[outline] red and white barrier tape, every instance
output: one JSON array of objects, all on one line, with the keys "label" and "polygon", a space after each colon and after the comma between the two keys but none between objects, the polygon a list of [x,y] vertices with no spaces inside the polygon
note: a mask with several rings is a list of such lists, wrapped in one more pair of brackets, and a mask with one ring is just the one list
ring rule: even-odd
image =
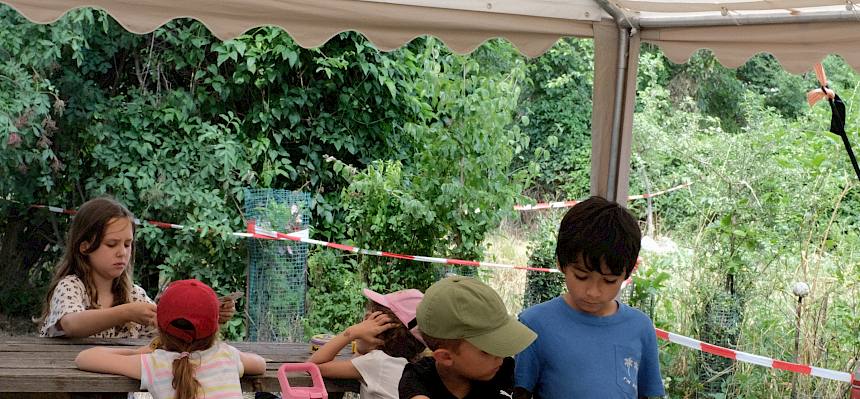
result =
[{"label": "red and white barrier tape", "polygon": [[69,215],[73,215],[77,213],[77,211],[50,206],[42,205],[31,205],[30,208],[46,209],[52,212],[56,213],[60,213]]},{"label": "red and white barrier tape", "polygon": [[[513,209],[520,211],[526,211],[546,209],[551,209],[572,207],[581,201],[573,200],[568,200],[566,201],[552,202],[529,205],[515,205]],[[628,196],[628,201],[633,201],[633,200],[650,198],[689,187],[692,183],[688,182],[668,189],[652,193],[648,193],[637,195]]]},{"label": "red and white barrier tape", "polygon": [[[309,238],[306,231],[289,234],[273,231],[257,227],[253,221],[248,223],[247,232],[232,232],[232,236],[247,238],[296,241],[315,245],[319,245],[346,251],[368,255],[410,260],[428,263],[432,263],[476,267],[483,267],[522,270],[528,270],[541,272],[560,273],[559,269],[551,268],[543,268],[486,262],[442,258],[414,255],[406,255],[383,251],[363,249],[347,245],[322,241]],[[136,224],[146,223],[163,229],[188,229],[182,225],[157,221],[134,219]],[[34,208],[46,209],[52,212],[70,215],[74,215],[77,211],[50,206],[40,205],[33,205]],[[630,283],[631,278],[624,282],[624,286]]]},{"label": "red and white barrier tape", "polygon": [[[261,239],[294,241],[323,246],[361,254],[431,263],[477,267],[523,270],[528,270],[540,272],[561,273],[557,268],[543,268],[477,261],[472,261],[415,255],[406,255],[383,251],[363,249],[347,245],[311,239],[307,236],[307,230],[290,234],[282,233],[257,227],[252,220],[247,226],[247,232],[232,232],[232,236]],[[168,229],[187,229],[184,225],[155,221],[134,219],[135,224],[146,223],[158,227]],[[34,208],[47,209],[52,212],[74,215],[77,211],[43,205],[33,205]],[[622,289],[632,283],[632,276],[622,283]],[[636,262],[638,268],[641,259]]]},{"label": "red and white barrier tape", "polygon": [[693,182],[689,182],[664,190],[652,193],[648,193],[637,195],[633,195],[628,197],[628,201],[651,198],[657,196],[665,194],[685,188],[690,186]]},{"label": "red and white barrier tape", "polygon": [[539,203],[532,205],[514,205],[514,209],[520,211],[525,211],[547,209],[565,208],[575,206],[579,201],[574,200],[570,200],[566,201],[543,203]]},{"label": "red and white barrier tape", "polygon": [[257,226],[253,221],[249,221],[247,227],[248,235],[254,238],[276,240],[288,240],[323,246],[360,254],[401,259],[430,263],[476,267],[484,267],[508,269],[527,270],[543,272],[561,273],[558,269],[552,268],[542,268],[526,266],[521,266],[488,262],[462,260],[414,255],[407,255],[383,251],[364,249],[352,246],[306,238],[293,234],[287,234],[261,228]]},{"label": "red and white barrier tape", "polygon": [[[137,225],[144,223],[152,225],[156,227],[168,229],[185,229],[186,227],[182,225],[156,221],[146,220],[142,220],[135,218],[133,222]],[[42,205],[31,205],[32,208],[46,209],[52,212],[70,215],[74,215],[78,212],[75,210],[67,209],[50,206]]]},{"label": "red and white barrier tape", "polygon": [[[407,255],[383,251],[363,249],[357,247],[311,239],[294,234],[287,234],[261,228],[255,225],[254,221],[250,221],[247,226],[248,232],[247,236],[260,239],[279,240],[288,240],[329,247],[345,251],[368,255],[401,259],[417,261],[421,262],[465,266],[538,271],[539,272],[561,273],[560,270],[553,268],[543,268],[494,263],[490,262],[472,261],[414,255]],[[621,289],[632,283],[632,276],[622,282]],[[641,258],[638,259],[633,271],[635,272],[641,262]]]},{"label": "red and white barrier tape", "polygon": [[656,333],[658,338],[690,348],[711,354],[734,360],[766,367],[771,368],[784,370],[806,375],[810,375],[842,382],[852,383],[852,377],[850,373],[837,371],[782,361],[730,349],[702,342],[698,340],[656,328]]}]

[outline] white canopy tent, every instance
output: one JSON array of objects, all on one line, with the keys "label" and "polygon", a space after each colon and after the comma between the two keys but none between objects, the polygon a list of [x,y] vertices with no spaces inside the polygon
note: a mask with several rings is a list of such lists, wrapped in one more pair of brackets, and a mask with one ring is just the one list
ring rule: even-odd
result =
[{"label": "white canopy tent", "polygon": [[361,32],[381,50],[393,50],[421,35],[435,35],[455,52],[468,53],[490,38],[502,37],[510,41],[524,54],[532,57],[540,55],[562,37],[594,38],[595,64],[593,98],[591,192],[614,200],[626,198],[639,48],[642,41],[659,45],[671,61],[684,63],[697,49],[710,48],[724,66],[737,67],[758,52],[769,52],[777,58],[786,70],[796,73],[806,71],[829,54],[839,54],[856,69],[860,71],[860,10],[853,0],[454,0],[26,0],[0,0],[34,22],[50,23],[72,8],[89,7],[104,9],[129,31],[137,33],[150,32],[173,18],[188,17],[200,20],[220,39],[229,39],[255,27],[271,25],[282,27],[303,47],[319,46],[338,33],[351,30]]}]

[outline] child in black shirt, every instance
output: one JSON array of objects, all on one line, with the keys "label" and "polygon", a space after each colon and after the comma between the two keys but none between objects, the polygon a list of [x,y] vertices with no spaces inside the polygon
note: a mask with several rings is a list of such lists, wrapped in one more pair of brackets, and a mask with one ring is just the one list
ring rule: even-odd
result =
[{"label": "child in black shirt", "polygon": [[514,361],[511,356],[523,350],[536,338],[536,334],[508,314],[500,297],[492,288],[472,278],[457,276],[447,278],[436,283],[428,289],[417,311],[418,327],[428,348],[433,351],[433,355],[415,363],[406,365],[399,386],[400,399],[427,399],[510,398],[512,394]]}]

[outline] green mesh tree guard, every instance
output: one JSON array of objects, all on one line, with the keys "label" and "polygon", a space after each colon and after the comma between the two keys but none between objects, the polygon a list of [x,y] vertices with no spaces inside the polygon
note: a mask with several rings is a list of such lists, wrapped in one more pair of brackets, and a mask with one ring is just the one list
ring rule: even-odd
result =
[{"label": "green mesh tree guard", "polygon": [[[732,349],[736,349],[743,316],[743,299],[738,295],[722,291],[716,293],[705,305],[703,318],[700,322],[701,334],[701,341]],[[700,398],[714,398],[725,394],[734,374],[734,361],[723,357],[700,352],[697,366],[699,380],[702,385],[701,391],[696,395]]]},{"label": "green mesh tree guard", "polygon": [[[303,339],[302,319],[305,314],[305,301],[307,286],[307,265],[308,247],[305,243],[271,240],[249,239],[248,302],[248,338],[253,341],[299,341]],[[309,222],[310,194],[274,189],[246,189],[244,193],[245,201],[245,215],[248,220],[252,219],[262,228],[288,233],[308,228]]]}]

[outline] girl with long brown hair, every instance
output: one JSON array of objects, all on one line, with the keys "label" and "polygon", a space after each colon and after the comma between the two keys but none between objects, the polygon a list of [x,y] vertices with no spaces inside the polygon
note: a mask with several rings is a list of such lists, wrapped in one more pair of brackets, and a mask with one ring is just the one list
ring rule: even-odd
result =
[{"label": "girl with long brown hair", "polygon": [[45,300],[41,317],[36,320],[40,325],[39,336],[95,337],[106,338],[135,338],[150,334],[155,322],[156,306],[141,287],[133,284],[131,276],[134,256],[134,216],[126,207],[110,197],[98,197],[83,204],[73,219],[67,236],[64,254],[56,269]]},{"label": "girl with long brown hair", "polygon": [[157,317],[159,348],[154,351],[150,348],[130,349],[95,347],[83,351],[76,357],[76,364],[82,370],[122,375],[141,380],[141,388],[147,390],[155,399],[242,398],[240,379],[243,374],[263,374],[266,369],[265,360],[257,354],[244,353],[229,345],[217,340],[220,303],[213,290],[205,284],[197,280],[182,280],[170,283],[159,300]]},{"label": "girl with long brown hair", "polygon": [[[88,201],[81,206],[73,218],[67,235],[64,253],[56,268],[46,296],[41,316],[35,320],[39,325],[39,335],[45,337],[58,337],[137,338],[154,335],[156,307],[143,288],[132,283],[133,265],[135,250],[135,217],[127,208],[113,198],[102,196]],[[235,299],[229,296],[221,299],[220,322],[225,324],[235,313]]]}]

